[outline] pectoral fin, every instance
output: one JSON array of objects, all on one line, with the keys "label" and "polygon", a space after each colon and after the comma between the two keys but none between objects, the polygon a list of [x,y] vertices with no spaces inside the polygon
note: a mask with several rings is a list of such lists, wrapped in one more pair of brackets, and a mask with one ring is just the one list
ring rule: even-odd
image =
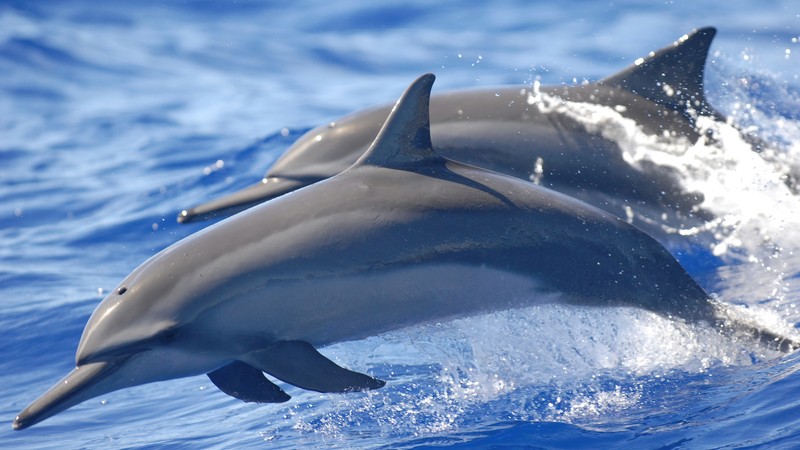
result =
[{"label": "pectoral fin", "polygon": [[339,366],[321,354],[309,343],[302,341],[280,341],[265,349],[246,354],[243,359],[253,366],[283,381],[301,388],[321,392],[345,392],[375,389],[385,386],[385,382],[367,375],[348,370]]},{"label": "pectoral fin", "polygon": [[282,403],[292,398],[279,387],[267,379],[262,371],[240,361],[235,361],[207,374],[213,383],[226,394],[246,402],[269,403]]}]

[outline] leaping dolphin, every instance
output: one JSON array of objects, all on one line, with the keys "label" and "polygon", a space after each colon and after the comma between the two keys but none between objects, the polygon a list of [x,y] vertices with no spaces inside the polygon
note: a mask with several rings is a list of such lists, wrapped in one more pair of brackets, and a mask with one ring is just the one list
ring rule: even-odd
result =
[{"label": "leaping dolphin", "polygon": [[612,215],[569,197],[515,178],[448,160],[435,153],[431,144],[428,105],[434,75],[417,78],[399,100],[371,147],[348,169],[331,178],[259,205],[193,234],[153,256],[127,276],[98,306],[86,325],[76,353],[76,368],[18,415],[12,426],[23,429],[85,400],[123,388],[166,379],[206,374],[222,391],[241,400],[255,402],[284,402],[290,397],[263,373],[295,386],[321,392],[345,392],[380,388],[384,381],[340,367],[316,350],[331,343],[363,338],[404,327],[552,301],[595,306],[634,306],[685,320],[718,323],[719,308],[660,244],[644,233]]},{"label": "leaping dolphin", "polygon": [[[686,191],[674,173],[662,166],[636,167],[625,161],[617,143],[604,137],[600,131],[592,131],[561,110],[544,110],[531,102],[535,96],[543,94],[574,102],[582,102],[615,108],[622,116],[633,119],[648,134],[683,136],[694,142],[698,136],[694,121],[698,115],[725,119],[707,103],[703,86],[704,68],[709,48],[716,32],[715,28],[701,28],[608,78],[586,85],[542,87],[535,93],[530,86],[450,92],[433,96],[431,101],[432,141],[436,152],[447,158],[529,180],[535,177],[539,184],[577,198],[621,217],[633,209],[646,218],[661,217],[664,212],[674,213],[670,226],[683,226],[688,215],[695,214],[702,220],[710,217],[696,208],[703,200],[702,194]],[[379,131],[392,106],[385,105],[357,113],[309,131],[289,148],[257,184],[222,198],[181,211],[177,221],[185,223],[234,213],[258,203],[330,177],[346,169],[364,152]],[[647,229],[647,223],[633,222]]]}]

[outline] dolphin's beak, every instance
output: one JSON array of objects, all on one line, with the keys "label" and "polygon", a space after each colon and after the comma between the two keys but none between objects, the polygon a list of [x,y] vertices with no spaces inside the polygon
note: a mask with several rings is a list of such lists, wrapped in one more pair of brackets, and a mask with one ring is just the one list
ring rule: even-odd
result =
[{"label": "dolphin's beak", "polygon": [[114,373],[120,362],[100,362],[83,365],[75,368],[65,377],[16,416],[12,425],[15,430],[22,430],[75,405],[103,393],[98,390],[98,384],[107,379],[109,374]]},{"label": "dolphin's beak", "polygon": [[178,223],[189,223],[231,215],[268,200],[282,195],[319,180],[300,180],[285,178],[269,177],[256,184],[221,198],[182,211],[177,217]]}]

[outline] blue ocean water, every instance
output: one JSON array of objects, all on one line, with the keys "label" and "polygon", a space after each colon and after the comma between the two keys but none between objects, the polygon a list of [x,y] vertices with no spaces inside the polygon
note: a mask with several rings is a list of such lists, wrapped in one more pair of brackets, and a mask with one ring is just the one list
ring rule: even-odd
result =
[{"label": "blue ocean water", "polygon": [[23,432],[11,431],[12,417],[73,367],[75,349],[86,320],[105,292],[150,255],[207,224],[178,225],[174,217],[179,210],[252,184],[302,132],[357,109],[394,100],[419,73],[437,73],[436,90],[530,83],[556,84],[603,78],[699,26],[718,27],[707,71],[707,93],[712,104],[771,145],[759,154],[721,129],[722,149],[643,148],[636,136],[626,136],[640,154],[680,169],[690,187],[701,190],[719,219],[701,231],[684,230],[692,246],[672,249],[689,272],[724,301],[790,330],[800,323],[800,200],[784,176],[800,172],[800,6],[793,1],[691,2],[430,2],[408,0],[383,3],[212,1],[165,2],[0,1],[0,331],[0,415],[9,422],[0,434],[3,448],[290,448],[320,446],[339,448],[515,448],[800,448],[800,356],[779,354],[637,310],[598,310],[552,306],[507,312],[411,329],[327,348],[326,353],[347,367],[366,368],[390,384],[368,394],[324,395],[287,388],[293,399],[280,405],[248,405],[223,395],[203,376],[130,388],[90,400]]}]

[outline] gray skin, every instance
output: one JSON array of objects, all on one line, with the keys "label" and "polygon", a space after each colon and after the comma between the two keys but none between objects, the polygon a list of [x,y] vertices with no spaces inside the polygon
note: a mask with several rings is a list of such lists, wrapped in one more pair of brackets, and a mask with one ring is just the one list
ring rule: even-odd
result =
[{"label": "gray skin", "polygon": [[600,306],[633,306],[689,321],[720,322],[718,307],[661,245],[644,233],[616,217],[573,198],[509,176],[447,160],[433,151],[430,141],[428,106],[434,75],[426,74],[414,82],[400,99],[372,146],[354,165],[337,176],[264,203],[195,233],[153,256],[135,270],[98,306],[87,323],[76,353],[76,368],[18,415],[12,425],[20,430],[86,400],[124,387],[206,373],[221,390],[244,401],[283,402],[290,396],[264,376],[264,372],[293,385],[321,392],[344,392],[380,388],[385,382],[340,367],[317,352],[316,347],[374,335],[405,327],[548,302]]},{"label": "gray skin", "polygon": [[[673,172],[654,165],[637,168],[624,161],[618,145],[560,112],[542,112],[537,106],[529,104],[530,87],[516,86],[493,89],[458,91],[434,95],[431,100],[431,131],[434,148],[439,154],[453,160],[482,167],[530,181],[539,158],[542,171],[537,177],[538,184],[577,198],[620,217],[626,217],[631,209],[637,213],[633,223],[659,237],[660,224],[682,227],[692,226],[711,217],[697,207],[703,200],[702,194],[687,192]],[[647,134],[682,136],[693,142],[699,138],[694,124],[697,115],[708,115],[724,120],[706,101],[703,88],[703,73],[708,50],[716,32],[714,28],[703,28],[652,54],[643,61],[599,82],[578,86],[541,87],[540,92],[567,100],[618,108],[623,116],[634,120]],[[182,211],[177,220],[184,223],[232,214],[259,203],[332,176],[348,168],[371,144],[393,105],[384,105],[356,113],[308,132],[292,145],[270,169],[260,183],[222,198]]]}]

